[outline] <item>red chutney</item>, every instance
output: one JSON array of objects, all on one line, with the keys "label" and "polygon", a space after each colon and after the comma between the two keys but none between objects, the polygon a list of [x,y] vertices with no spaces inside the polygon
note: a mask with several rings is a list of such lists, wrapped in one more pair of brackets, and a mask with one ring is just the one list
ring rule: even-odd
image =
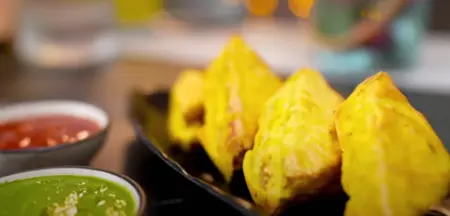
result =
[{"label": "red chutney", "polygon": [[29,118],[1,123],[0,124],[0,150],[9,150],[44,147],[51,147],[65,143],[72,143],[86,138],[97,132],[101,129],[97,123],[91,120],[67,115],[50,115],[48,116],[44,116]]}]

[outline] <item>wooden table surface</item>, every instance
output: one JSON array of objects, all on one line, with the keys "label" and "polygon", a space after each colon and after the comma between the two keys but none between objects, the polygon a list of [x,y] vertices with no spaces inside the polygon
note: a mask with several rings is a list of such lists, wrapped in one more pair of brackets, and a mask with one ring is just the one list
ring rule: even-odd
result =
[{"label": "wooden table surface", "polygon": [[127,147],[134,136],[132,128],[126,116],[126,112],[128,103],[128,97],[131,90],[138,88],[149,92],[163,88],[168,88],[175,79],[177,75],[184,67],[168,63],[148,62],[144,63],[128,62],[118,62],[111,70],[96,78],[91,92],[96,95],[91,95],[110,113],[113,122],[107,143],[105,147],[93,161],[92,164],[95,167],[102,168],[118,172],[123,172],[124,159],[124,154]]},{"label": "wooden table surface", "polygon": [[132,89],[137,88],[150,92],[157,89],[168,88],[182,69],[187,67],[174,64],[154,61],[144,62],[118,61],[107,68],[87,70],[81,71],[77,73],[45,72],[25,67],[21,64],[17,63],[14,59],[0,55],[0,104],[11,103],[19,101],[34,100],[51,98],[72,99],[86,101],[104,108],[110,115],[112,123],[108,138],[104,147],[94,159],[91,165],[95,167],[122,173],[124,172],[125,154],[128,146],[133,139],[134,135],[131,125],[126,116],[129,94]]}]

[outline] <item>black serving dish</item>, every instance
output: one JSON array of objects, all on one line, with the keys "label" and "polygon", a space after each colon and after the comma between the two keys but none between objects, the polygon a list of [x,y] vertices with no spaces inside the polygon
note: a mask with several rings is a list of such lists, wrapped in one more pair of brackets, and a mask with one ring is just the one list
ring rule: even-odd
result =
[{"label": "black serving dish", "polygon": [[[155,156],[163,165],[176,173],[173,178],[178,178],[186,180],[187,184],[205,192],[213,199],[216,199],[235,211],[234,215],[250,216],[255,215],[268,215],[252,203],[242,172],[236,172],[230,184],[226,184],[218,171],[214,166],[204,151],[199,145],[190,152],[186,153],[177,148],[169,141],[167,128],[168,98],[169,94],[167,89],[148,94],[144,92],[135,91],[131,97],[130,115],[137,135],[137,143],[149,150],[149,154]],[[450,131],[450,95],[410,92],[412,91],[403,91],[413,105],[427,117],[430,122],[449,150],[450,134],[445,132]],[[347,196],[342,193],[335,196],[312,200],[301,204],[294,204],[286,206],[278,215],[343,215]],[[331,85],[344,96],[348,96],[355,87],[348,85]],[[432,211],[428,215],[447,215]],[[167,188],[172,187],[168,184]]]}]

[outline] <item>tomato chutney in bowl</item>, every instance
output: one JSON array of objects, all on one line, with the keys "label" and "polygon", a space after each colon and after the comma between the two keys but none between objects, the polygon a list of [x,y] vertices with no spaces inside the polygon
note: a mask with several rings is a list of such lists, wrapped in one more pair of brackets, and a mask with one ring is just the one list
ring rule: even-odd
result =
[{"label": "tomato chutney in bowl", "polygon": [[0,108],[0,176],[29,169],[66,165],[87,165],[95,154],[103,145],[109,126],[109,117],[105,111],[93,105],[82,102],[61,100],[50,100],[46,101],[27,102],[10,105]]}]

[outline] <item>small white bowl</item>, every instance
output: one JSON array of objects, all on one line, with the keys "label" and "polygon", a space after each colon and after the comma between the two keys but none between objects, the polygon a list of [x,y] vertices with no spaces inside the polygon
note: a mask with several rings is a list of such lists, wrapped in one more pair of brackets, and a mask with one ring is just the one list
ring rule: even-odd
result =
[{"label": "small white bowl", "polygon": [[92,168],[88,167],[60,167],[41,169],[34,170],[22,172],[14,174],[0,178],[0,184],[17,180],[20,180],[38,177],[66,175],[94,177],[121,185],[123,187],[130,192],[135,202],[135,211],[138,216],[142,216],[145,214],[147,207],[146,195],[142,188],[133,180],[126,176],[102,170]]},{"label": "small white bowl", "polygon": [[88,165],[91,160],[103,145],[109,128],[110,122],[108,115],[105,111],[93,105],[82,102],[61,100],[43,100],[45,101],[26,102],[0,107],[0,123],[5,123],[11,121],[49,115],[69,115],[89,119],[97,123],[101,128],[101,130],[85,139],[69,144],[60,144],[53,147],[48,147],[12,150],[0,150],[0,176],[2,176],[21,171],[30,169],[69,165]]}]

